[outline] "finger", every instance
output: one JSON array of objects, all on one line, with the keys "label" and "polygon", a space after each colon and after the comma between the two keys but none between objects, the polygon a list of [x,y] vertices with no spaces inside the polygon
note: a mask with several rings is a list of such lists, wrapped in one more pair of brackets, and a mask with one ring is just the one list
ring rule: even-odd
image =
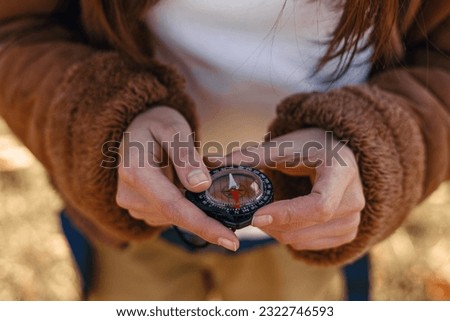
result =
[{"label": "finger", "polygon": [[175,225],[191,232],[202,238],[210,243],[216,244],[226,248],[232,251],[236,251],[239,247],[239,240],[233,232],[216,220],[207,216],[206,214],[202,212],[193,204],[185,199],[183,199],[178,202],[179,206],[173,209],[175,211],[173,220]]},{"label": "finger", "polygon": [[341,212],[338,208],[339,202],[334,203],[329,200],[325,199],[324,195],[312,191],[310,194],[292,199],[279,201],[266,205],[255,213],[252,221],[252,225],[260,228],[271,225],[272,226],[279,226],[296,225],[301,227],[305,227],[330,221],[335,216],[341,216],[349,213],[344,211]]},{"label": "finger", "polygon": [[268,226],[280,226],[296,224],[303,226],[307,226],[319,223],[322,223],[326,221],[323,217],[328,218],[328,213],[325,213],[326,209],[321,207],[322,199],[322,195],[315,193],[311,193],[306,196],[302,196],[292,199],[278,201],[267,205],[257,211],[254,216],[252,221],[252,225],[260,228]]},{"label": "finger", "polygon": [[334,237],[339,237],[354,233],[356,235],[360,221],[360,213],[354,213],[345,217],[333,219],[333,220],[323,224],[314,225],[304,228],[295,228],[287,225],[284,230],[274,227],[262,228],[262,230],[277,239],[281,244],[295,244],[306,243],[318,239],[324,239]]},{"label": "finger", "polygon": [[188,123],[182,118],[180,119],[175,119],[171,122],[167,123],[154,123],[150,128],[152,134],[168,154],[179,179],[182,185],[187,189],[194,192],[200,192],[205,190],[211,185],[211,180],[207,166],[204,163],[200,155],[195,147],[194,136]]}]

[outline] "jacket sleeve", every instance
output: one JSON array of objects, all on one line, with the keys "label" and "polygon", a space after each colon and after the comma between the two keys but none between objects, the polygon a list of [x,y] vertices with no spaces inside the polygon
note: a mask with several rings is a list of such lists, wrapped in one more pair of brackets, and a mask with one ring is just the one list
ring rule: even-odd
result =
[{"label": "jacket sleeve", "polygon": [[135,116],[153,106],[163,104],[179,110],[194,128],[193,102],[184,94],[183,82],[171,69],[155,62],[144,68],[139,68],[115,51],[100,51],[82,42],[72,33],[61,26],[47,13],[21,15],[19,10],[9,17],[5,13],[3,6],[14,1],[2,1],[0,5],[2,14],[0,18],[0,113],[13,131],[45,166],[76,222],[83,229],[114,243],[119,243],[149,237],[154,231],[141,221],[133,219],[125,210],[118,207],[115,201],[117,174],[114,169],[118,161],[117,148],[123,133]]},{"label": "jacket sleeve", "polygon": [[[359,166],[366,202],[356,240],[336,248],[318,251],[293,251],[295,256],[311,263],[322,265],[342,264],[350,262],[367,252],[371,246],[387,237],[399,226],[410,211],[442,182],[450,178],[450,7],[446,1],[436,1],[431,5],[425,5],[416,24],[409,29],[404,59],[397,66],[375,73],[367,83],[359,86],[346,87],[323,93],[298,94],[287,98],[277,107],[277,117],[271,125],[271,133],[276,136],[301,128],[314,126],[332,131],[341,139],[349,141],[348,146],[353,150]],[[276,180],[287,179],[281,174],[274,173]],[[289,182],[283,186],[291,187],[296,184]]]}]

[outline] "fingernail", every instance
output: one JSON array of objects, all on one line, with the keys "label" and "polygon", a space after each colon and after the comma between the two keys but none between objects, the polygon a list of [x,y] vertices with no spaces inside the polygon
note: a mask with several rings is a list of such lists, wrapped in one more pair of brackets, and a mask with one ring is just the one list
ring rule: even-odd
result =
[{"label": "fingernail", "polygon": [[219,238],[218,240],[218,244],[223,247],[231,251],[235,252],[237,249],[237,244],[234,242],[224,238]]},{"label": "fingernail", "polygon": [[273,217],[270,215],[263,215],[259,216],[255,216],[252,221],[252,225],[256,227],[261,227],[269,225],[273,222]]},{"label": "fingernail", "polygon": [[205,183],[208,182],[208,178],[203,172],[201,169],[196,169],[192,171],[187,175],[187,179],[189,183],[192,187],[195,187]]}]

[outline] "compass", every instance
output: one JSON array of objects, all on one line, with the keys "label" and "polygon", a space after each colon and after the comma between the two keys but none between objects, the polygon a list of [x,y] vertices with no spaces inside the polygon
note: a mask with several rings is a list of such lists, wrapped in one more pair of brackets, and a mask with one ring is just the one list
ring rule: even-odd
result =
[{"label": "compass", "polygon": [[197,193],[186,191],[186,198],[202,210],[209,216],[219,221],[227,227],[236,230],[250,225],[254,213],[260,208],[269,203],[273,200],[273,189],[272,184],[267,176],[257,169],[241,166],[233,166],[229,167],[223,167],[215,169],[210,172],[212,184],[205,192]]}]

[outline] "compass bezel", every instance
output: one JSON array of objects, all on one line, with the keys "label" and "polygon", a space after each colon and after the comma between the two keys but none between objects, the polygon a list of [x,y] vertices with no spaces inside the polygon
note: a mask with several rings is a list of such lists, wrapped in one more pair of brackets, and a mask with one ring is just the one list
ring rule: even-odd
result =
[{"label": "compass bezel", "polygon": [[249,175],[259,180],[258,184],[262,190],[261,195],[252,202],[248,202],[248,201],[237,208],[230,205],[218,204],[213,198],[208,196],[206,191],[198,193],[187,191],[185,192],[186,198],[192,202],[209,216],[219,221],[227,227],[233,229],[239,229],[250,225],[253,215],[257,210],[273,201],[273,185],[267,176],[257,169],[244,166],[226,166],[211,170],[210,174],[213,179],[212,185],[214,182],[214,177],[221,178],[223,172],[230,172],[234,175]]}]

